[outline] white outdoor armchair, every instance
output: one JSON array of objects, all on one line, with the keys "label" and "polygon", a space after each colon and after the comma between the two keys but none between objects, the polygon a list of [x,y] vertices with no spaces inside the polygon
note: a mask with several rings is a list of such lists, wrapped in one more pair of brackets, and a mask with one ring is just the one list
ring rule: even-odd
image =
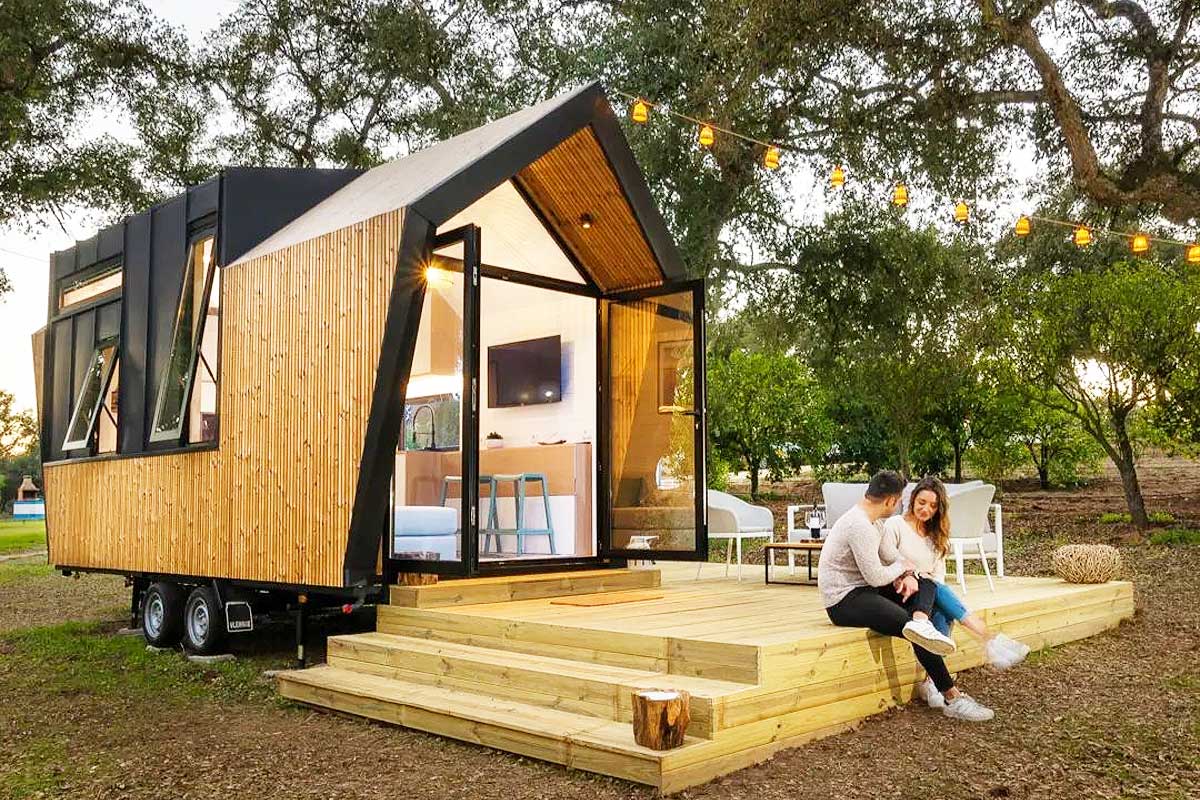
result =
[{"label": "white outdoor armchair", "polygon": [[[770,508],[755,506],[727,493],[711,489],[707,491],[708,507],[708,539],[728,539],[725,576],[728,576],[733,548],[736,543],[737,559],[737,577],[741,581],[742,553],[742,539],[763,538],[772,539],[774,531],[774,519]],[[697,571],[697,579],[700,574],[701,563]]]},{"label": "white outdoor armchair", "polygon": [[[962,590],[966,593],[966,587],[963,562],[968,559],[981,561],[990,586],[995,590],[987,558],[995,559],[997,576],[1004,578],[1003,521],[1001,505],[992,503],[996,486],[980,483],[962,487],[949,495],[950,515],[950,552],[947,556],[955,559],[958,582]],[[989,511],[993,517],[989,525]]]}]

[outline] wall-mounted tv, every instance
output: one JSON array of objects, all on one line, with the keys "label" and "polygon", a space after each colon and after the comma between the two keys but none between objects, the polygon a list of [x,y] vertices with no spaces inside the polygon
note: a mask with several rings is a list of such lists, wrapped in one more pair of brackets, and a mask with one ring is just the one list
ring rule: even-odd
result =
[{"label": "wall-mounted tv", "polygon": [[562,398],[561,363],[561,348],[560,335],[488,347],[488,408],[500,408],[559,402]]}]

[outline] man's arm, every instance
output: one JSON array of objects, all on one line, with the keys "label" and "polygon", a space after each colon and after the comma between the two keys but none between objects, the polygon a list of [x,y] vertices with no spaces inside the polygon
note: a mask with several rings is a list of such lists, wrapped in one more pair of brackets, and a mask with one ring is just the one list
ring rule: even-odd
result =
[{"label": "man's arm", "polygon": [[888,565],[882,563],[879,552],[880,540],[875,530],[870,527],[861,528],[856,526],[849,531],[848,541],[857,566],[863,578],[869,585],[877,587],[889,585],[909,569],[903,561],[899,559]]}]

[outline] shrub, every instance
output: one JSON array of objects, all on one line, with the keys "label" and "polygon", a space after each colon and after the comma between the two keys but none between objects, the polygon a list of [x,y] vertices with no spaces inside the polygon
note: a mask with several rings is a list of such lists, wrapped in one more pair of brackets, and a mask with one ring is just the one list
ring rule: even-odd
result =
[{"label": "shrub", "polygon": [[1171,547],[1180,546],[1195,546],[1200,545],[1200,530],[1183,528],[1172,528],[1153,533],[1148,541],[1152,544]]},{"label": "shrub", "polygon": [[[1099,521],[1102,524],[1130,524],[1132,520],[1130,513],[1105,512],[1100,516]],[[1174,516],[1170,512],[1157,511],[1148,513],[1149,522],[1157,524],[1172,524],[1176,521]]]}]

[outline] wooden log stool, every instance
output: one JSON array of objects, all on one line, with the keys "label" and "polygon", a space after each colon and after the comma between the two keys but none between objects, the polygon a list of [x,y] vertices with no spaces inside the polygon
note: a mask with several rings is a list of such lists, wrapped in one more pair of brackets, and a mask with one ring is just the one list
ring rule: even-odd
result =
[{"label": "wooden log stool", "polygon": [[647,690],[637,691],[632,694],[633,726],[635,740],[638,745],[655,750],[668,750],[681,746],[684,742],[685,733],[690,721],[690,696],[685,690]]}]

